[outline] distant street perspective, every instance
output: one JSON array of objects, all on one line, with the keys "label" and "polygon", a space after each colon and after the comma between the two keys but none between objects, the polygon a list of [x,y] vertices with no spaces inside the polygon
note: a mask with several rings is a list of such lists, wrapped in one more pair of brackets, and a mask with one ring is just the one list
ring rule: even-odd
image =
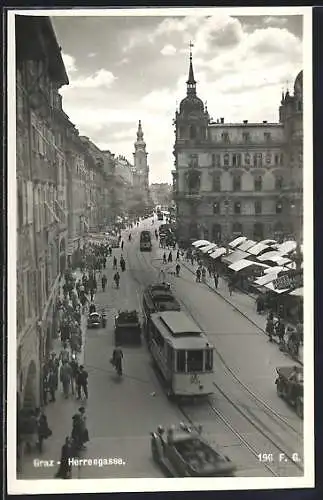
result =
[{"label": "distant street perspective", "polygon": [[[183,65],[168,70],[178,72],[180,98],[163,114],[164,104],[153,98],[137,117],[133,114],[138,82],[146,68],[143,56],[138,57],[133,89],[124,90],[127,63],[120,55],[112,68],[114,79],[97,66],[97,32],[108,33],[114,24],[129,37],[129,52],[144,41],[134,42],[123,17],[91,19],[16,16],[17,278],[17,430],[16,463],[17,479],[91,479],[188,477],[295,477],[304,476],[303,409],[304,326],[303,318],[303,64],[299,45],[289,66],[276,75],[268,63],[267,72],[274,81],[264,80],[275,102],[273,114],[263,99],[240,97],[263,114],[261,119],[250,110],[252,120],[242,119],[239,106],[228,104],[227,118],[211,118],[208,104],[199,97],[200,89],[197,74],[204,78],[202,31],[198,23],[184,19],[172,43],[161,50],[166,75],[170,54]],[[106,119],[116,124],[110,137],[87,110],[84,89],[98,95],[104,112],[111,85],[111,100],[133,99],[123,117],[132,127],[130,136],[117,128],[122,113],[106,112]],[[208,46],[208,63],[216,57],[226,39],[220,40],[228,23],[249,37],[247,46],[241,37],[239,50],[249,58],[262,31],[241,18],[214,17],[216,47]],[[150,17],[135,20],[135,28],[157,38],[177,26]],[[88,65],[97,77],[80,76],[86,65],[72,55],[74,32],[87,39]],[[284,36],[302,45],[297,22],[286,17]],[[163,138],[165,122],[171,130],[165,159],[155,137]],[[73,93],[78,96],[74,114],[65,109],[64,87],[68,104]],[[221,83],[220,112],[225,112],[226,79]],[[273,41],[282,32],[277,23],[267,32]],[[186,35],[192,32],[197,40],[176,42],[185,28]],[[153,105],[161,107],[154,112],[157,125],[146,114]],[[130,143],[129,154],[121,150],[120,140]],[[83,112],[90,125],[76,123]],[[200,24],[211,31],[207,18],[200,18]],[[238,81],[245,85],[244,72]]]}]

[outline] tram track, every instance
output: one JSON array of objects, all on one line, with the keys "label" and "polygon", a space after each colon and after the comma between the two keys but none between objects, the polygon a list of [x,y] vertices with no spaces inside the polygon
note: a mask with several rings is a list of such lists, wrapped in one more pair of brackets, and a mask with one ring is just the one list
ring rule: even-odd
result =
[{"label": "tram track", "polygon": [[[223,432],[223,425],[235,439],[247,449],[252,458],[249,469],[264,470],[272,476],[294,476],[303,474],[304,470],[300,458],[301,454],[292,449],[287,449],[287,445],[278,434],[285,433],[292,441],[301,440],[302,432],[298,429],[241,381],[225,360],[219,351],[215,349],[216,354],[226,372],[227,376],[230,376],[233,383],[243,394],[243,398],[251,401],[255,408],[248,403],[237,403],[236,398],[229,395],[214,381],[214,386],[220,399],[217,400],[217,408],[213,401],[209,400],[203,405],[191,407],[184,406],[180,402],[177,406],[184,418],[194,427],[202,425],[208,435],[214,434],[214,420],[223,424],[221,432]],[[140,269],[131,271],[134,280],[143,288],[151,284],[151,278],[146,271],[141,270],[149,268],[157,275],[159,268],[153,264],[145,253],[135,253]],[[184,301],[177,297],[183,308],[203,330],[204,330],[191,307],[187,306]],[[267,425],[255,412],[259,411],[270,419]],[[235,413],[234,419],[229,420],[227,413]],[[211,422],[210,427],[205,429],[205,423]],[[247,430],[241,431],[241,427],[247,426]],[[278,427],[278,431],[272,428],[273,424]],[[238,424],[233,422],[238,416]],[[218,406],[224,406],[227,412]],[[267,457],[262,460],[262,456]]]}]

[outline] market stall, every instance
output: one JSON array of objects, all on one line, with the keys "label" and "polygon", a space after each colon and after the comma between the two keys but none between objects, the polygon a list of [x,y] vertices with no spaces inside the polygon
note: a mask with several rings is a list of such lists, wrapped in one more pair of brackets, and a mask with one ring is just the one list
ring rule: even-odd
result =
[{"label": "market stall", "polygon": [[268,266],[264,264],[257,262],[252,261],[245,259],[240,260],[236,261],[228,266],[228,270],[231,280],[235,286],[244,291],[247,292],[251,291],[250,287],[256,278],[262,275],[264,270],[268,268]]},{"label": "market stall", "polygon": [[242,243],[247,240],[247,238],[243,236],[242,236],[235,238],[231,243],[230,241],[229,245],[231,248],[235,248],[236,247]]}]

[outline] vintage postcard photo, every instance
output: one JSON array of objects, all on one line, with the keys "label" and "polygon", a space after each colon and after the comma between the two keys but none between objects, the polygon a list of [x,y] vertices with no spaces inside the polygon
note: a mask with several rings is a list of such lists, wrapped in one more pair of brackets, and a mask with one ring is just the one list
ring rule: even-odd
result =
[{"label": "vintage postcard photo", "polygon": [[123,10],[12,10],[8,12],[8,191],[9,195],[8,346],[8,493],[160,491],[287,488],[310,487],[314,485],[313,364],[312,93],[311,8],[143,9]]}]

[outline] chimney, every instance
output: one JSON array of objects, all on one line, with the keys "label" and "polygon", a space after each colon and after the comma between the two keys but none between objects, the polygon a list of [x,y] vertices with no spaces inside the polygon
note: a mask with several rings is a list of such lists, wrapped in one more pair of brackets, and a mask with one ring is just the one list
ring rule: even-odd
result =
[{"label": "chimney", "polygon": [[265,120],[264,119],[263,124],[267,124],[267,120]]},{"label": "chimney", "polygon": [[221,124],[224,124],[224,117],[222,117],[220,118]]},{"label": "chimney", "polygon": [[247,124],[248,122],[248,120],[243,120],[243,124]]}]

